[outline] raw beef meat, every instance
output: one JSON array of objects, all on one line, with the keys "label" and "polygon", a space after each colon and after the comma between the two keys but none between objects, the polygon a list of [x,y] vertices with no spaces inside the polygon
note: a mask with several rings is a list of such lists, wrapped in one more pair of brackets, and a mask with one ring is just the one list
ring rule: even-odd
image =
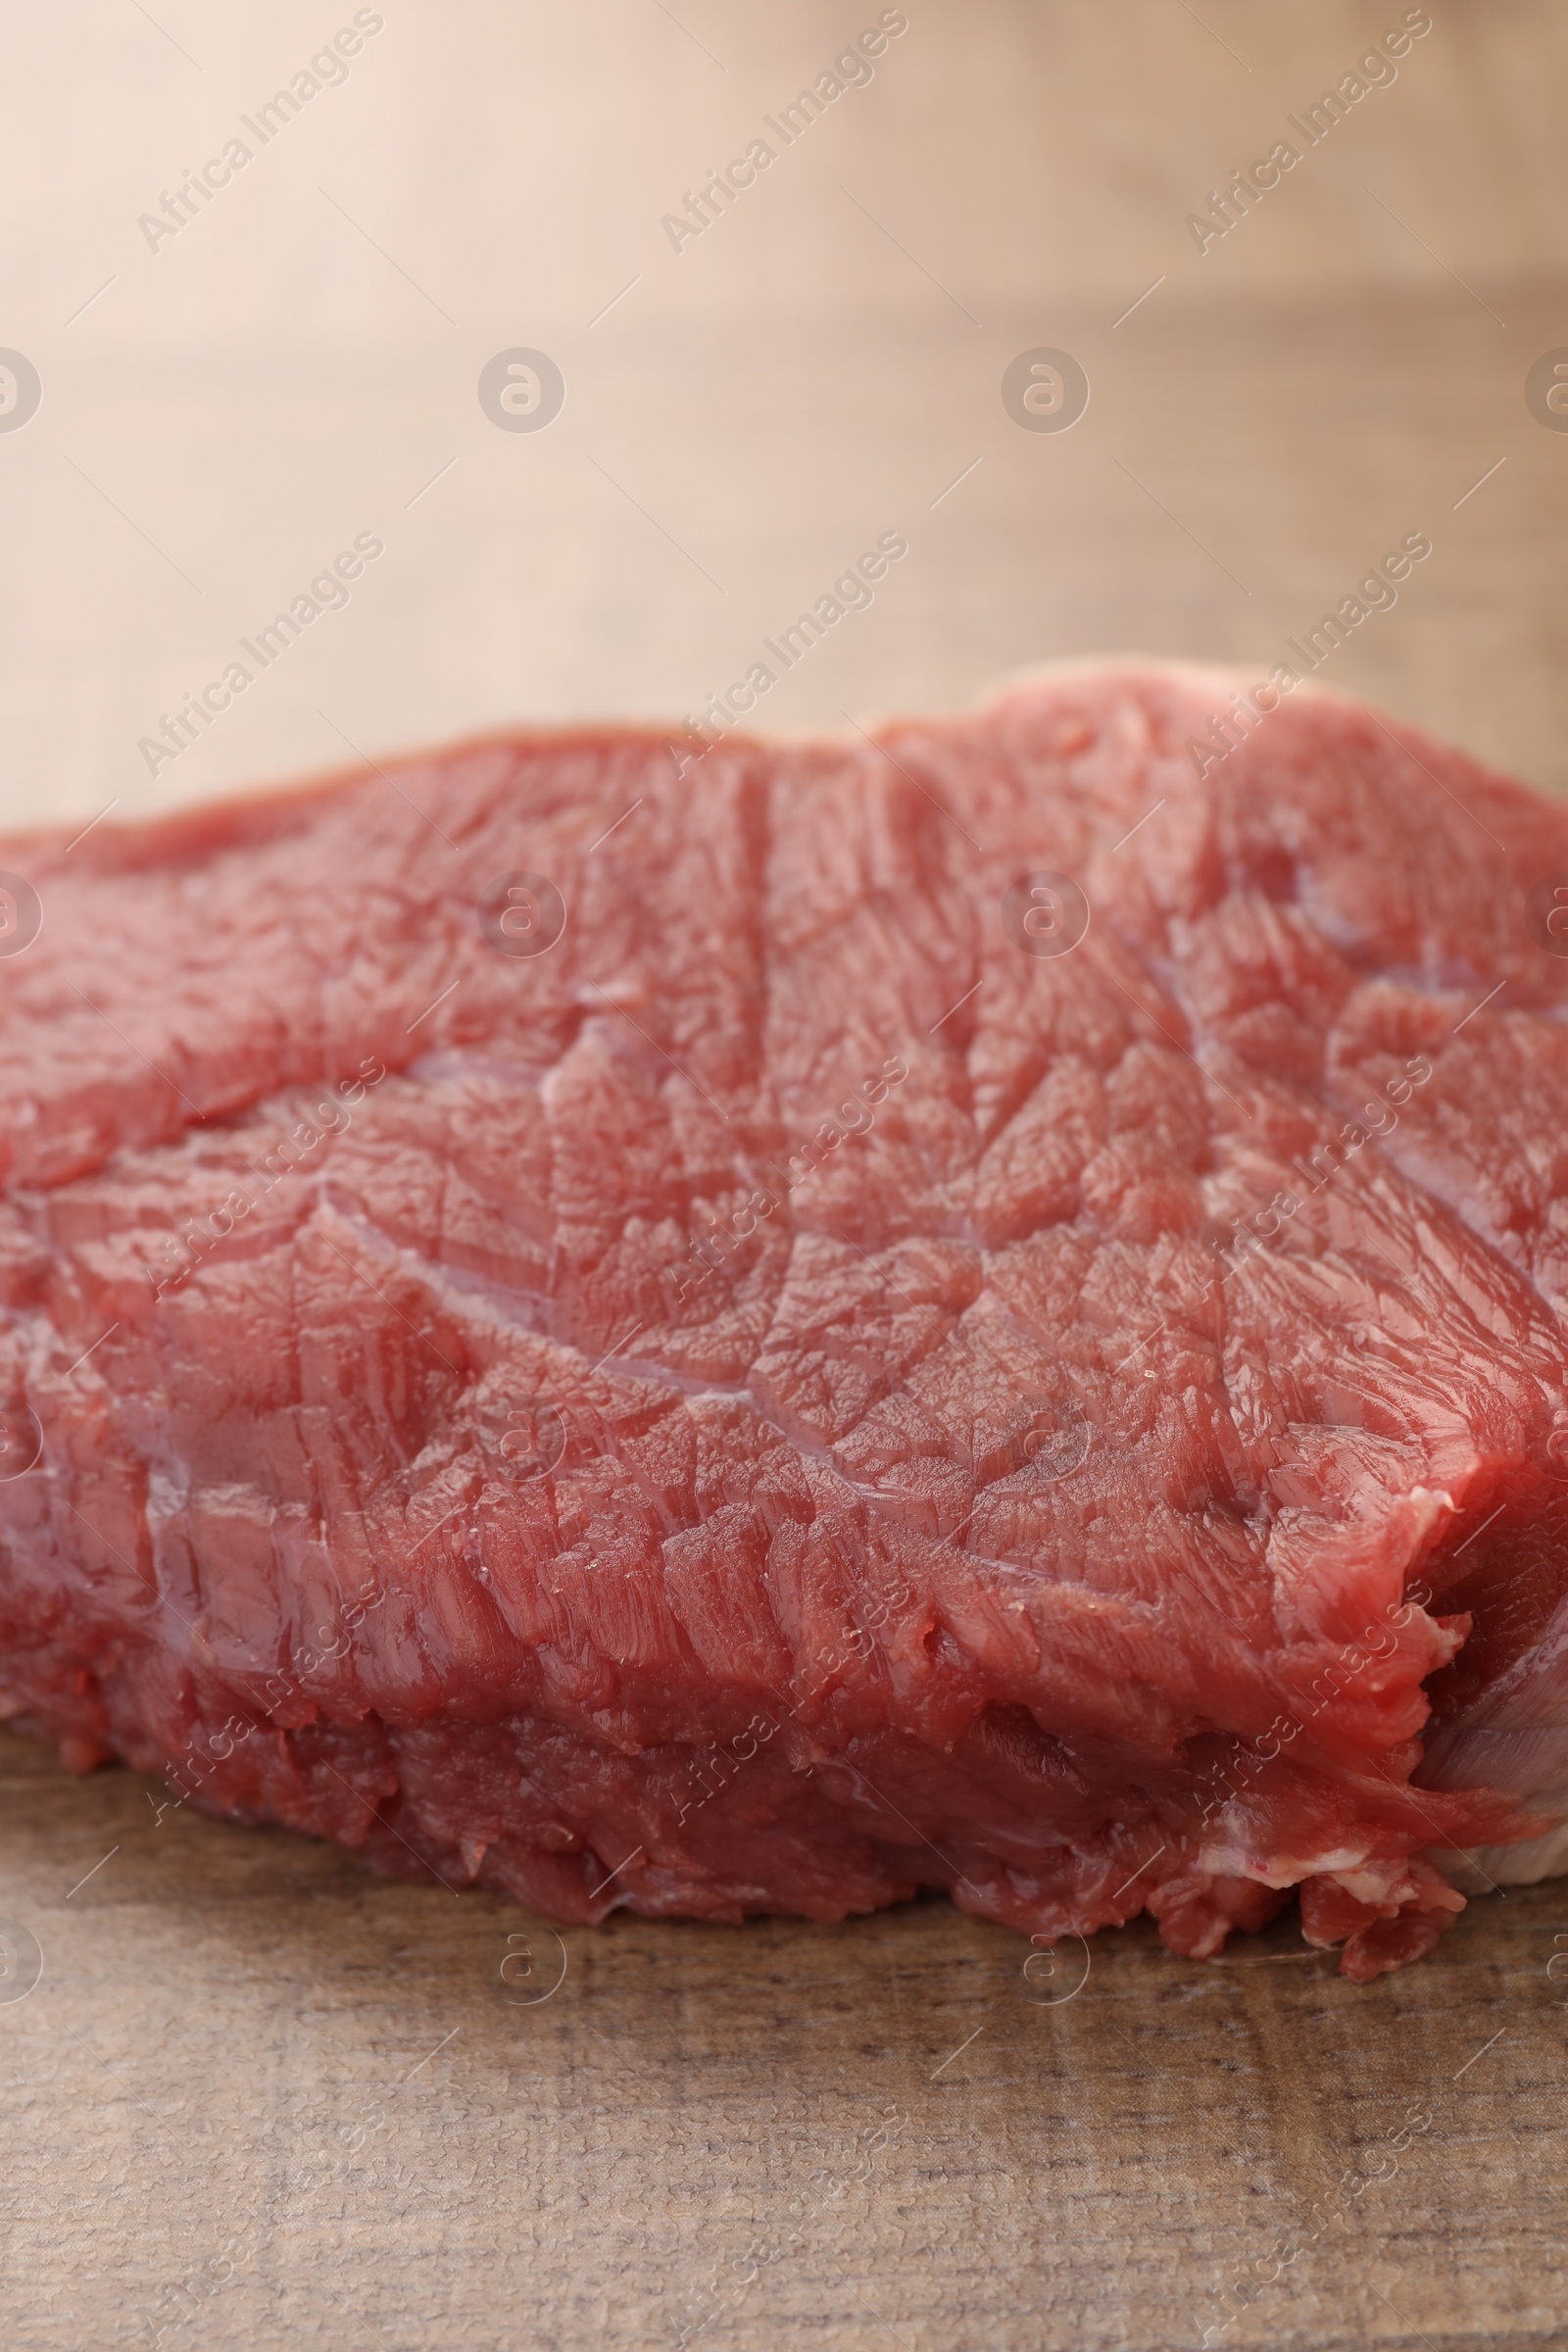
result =
[{"label": "raw beef meat", "polygon": [[1152,1912],[1174,1951],[1205,1957],[1299,1890],[1303,1932],[1362,1978],[1425,1952],[1473,1885],[1563,1867],[1568,1757],[1568,811],[1369,711],[1303,690],[1282,699],[1219,672],[1118,666],[1029,678],[974,714],[801,745],[600,729],[486,741],[246,803],[1,850],[0,1707],[84,1768],[113,1753],[166,1777],[174,1801],[336,1838],[385,1868],[499,1886],[559,1919],[793,1912],[826,1922],[939,1887],[970,1911],[1047,1939]]}]

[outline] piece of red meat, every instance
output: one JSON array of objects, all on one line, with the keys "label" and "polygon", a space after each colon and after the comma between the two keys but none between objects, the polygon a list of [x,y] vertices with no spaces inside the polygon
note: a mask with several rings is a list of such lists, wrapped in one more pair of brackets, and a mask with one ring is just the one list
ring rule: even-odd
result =
[{"label": "piece of red meat", "polygon": [[1120,665],[1027,679],[974,714],[801,746],[596,729],[496,740],[156,823],[13,840],[0,851],[1,1155],[0,1708],[82,1767],[118,1753],[203,1807],[336,1838],[384,1867],[498,1886],[560,1919],[790,1911],[827,1922],[938,1886],[980,1915],[1049,1937],[1152,1912],[1173,1950],[1203,1957],[1300,1888],[1303,1929],[1363,1977],[1426,1951],[1472,1883],[1560,1867],[1568,1791],[1568,966],[1553,928],[1568,811],[1371,712],[1302,690],[1242,719],[1227,674]]}]

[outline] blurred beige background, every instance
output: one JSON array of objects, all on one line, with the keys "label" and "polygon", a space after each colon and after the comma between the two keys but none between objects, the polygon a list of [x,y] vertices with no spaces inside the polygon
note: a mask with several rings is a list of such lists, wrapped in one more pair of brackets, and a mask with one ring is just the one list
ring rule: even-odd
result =
[{"label": "blurred beige background", "polygon": [[[36,366],[43,404],[24,429],[0,434],[4,761],[0,823],[134,811],[279,776],[480,727],[599,712],[679,716],[728,681],[882,529],[903,531],[911,557],[761,708],[768,725],[837,724],[843,708],[961,704],[1016,664],[1119,649],[1268,662],[1407,530],[1427,531],[1435,557],[1326,668],[1323,681],[1369,695],[1541,781],[1565,777],[1553,685],[1563,654],[1557,528],[1568,443],[1526,411],[1526,370],[1568,334],[1559,152],[1568,19],[1554,0],[1436,6],[1432,29],[1236,228],[1200,255],[1184,221],[1408,12],[1327,0],[1043,0],[909,6],[907,31],[708,231],[674,251],[660,222],[879,15],[821,0],[766,12],[716,0],[380,6],[381,28],[265,148],[239,125],[355,19],[352,6],[76,0],[68,11],[5,8],[0,193],[7,227],[0,340]],[[363,530],[384,539],[386,556],[181,758],[150,776],[136,745]],[[1036,345],[1070,349],[1092,380],[1090,411],[1068,434],[1020,431],[999,397],[1006,362]],[[475,396],[484,362],[509,347],[542,348],[564,373],[565,408],[543,432],[499,431]],[[256,153],[199,216],[152,249],[138,220],[238,132]]]},{"label": "blurred beige background", "polygon": [[[1568,341],[1568,219],[1560,199],[1568,21],[1560,0],[1431,0],[1432,28],[1236,227],[1200,255],[1184,222],[1408,13],[1400,0],[908,0],[907,28],[723,217],[675,252],[661,222],[882,13],[826,0],[764,11],[731,0],[270,2],[0,0],[0,346],[37,368],[41,406],[0,440],[0,826],[111,819],[494,724],[694,710],[886,530],[910,551],[761,706],[770,726],[840,725],[843,710],[962,704],[1016,664],[1123,648],[1267,664],[1408,532],[1434,552],[1320,672],[1546,784],[1562,785],[1567,438],[1526,408],[1529,369]],[[202,1819],[128,1772],[71,1779],[41,1750],[0,1734],[0,1910],[35,1927],[45,1973],[25,2000],[0,1985],[1,2241],[8,2352],[294,2347],[911,2352],[1533,2352],[1563,2341],[1561,1886],[1476,1905],[1432,1962],[1363,1989],[1300,1947],[1291,1920],[1210,1968],[1169,1962],[1146,1924],[1096,1940],[1092,1980],[935,1902],[827,1932],[797,1922],[552,1931],[496,1897],[384,1884],[334,1848]],[[385,551],[177,760],[149,774],[137,745],[364,532]],[[156,251],[137,223],[360,15],[381,19],[348,66]],[[1000,397],[1008,363],[1039,346],[1074,354],[1093,395],[1070,432],[1023,431]],[[566,402],[544,431],[501,431],[478,404],[480,369],[518,346],[552,357]],[[1383,2149],[1414,2102],[1431,2127],[1328,2227],[1316,2203]]]}]

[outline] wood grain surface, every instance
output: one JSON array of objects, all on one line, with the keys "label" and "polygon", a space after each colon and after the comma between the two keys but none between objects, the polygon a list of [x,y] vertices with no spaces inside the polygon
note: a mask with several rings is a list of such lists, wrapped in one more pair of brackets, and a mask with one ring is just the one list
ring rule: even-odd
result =
[{"label": "wood grain surface", "polygon": [[[387,3],[341,86],[323,88],[200,215],[154,248],[137,221],[354,17],[349,5],[92,0],[59,13],[0,5],[1,343],[37,367],[42,405],[0,444],[0,825],[103,821],[503,720],[694,710],[884,528],[906,533],[910,558],[774,691],[761,715],[793,729],[890,705],[956,706],[1018,663],[1122,649],[1267,663],[1411,529],[1435,554],[1322,674],[1548,786],[1562,786],[1567,439],[1526,405],[1531,367],[1568,341],[1568,218],[1559,199],[1568,21],[1557,0],[1431,0],[1432,28],[1251,213],[1200,255],[1185,220],[1401,19],[1403,0],[1001,0],[907,7],[908,28],[722,219],[675,252],[660,221],[878,15],[824,0],[762,13],[734,0]],[[1284,1921],[1212,1966],[1169,1959],[1144,1925],[1047,1954],[928,1901],[831,1932],[792,1923],[553,1931],[493,1896],[384,1885],[330,1848],[205,1821],[123,1770],[74,1780],[39,1749],[0,1734],[0,1961],[6,2352],[237,2347],[853,2347],[853,2352],[1556,2345],[1568,2339],[1561,2230],[1568,1886],[1479,1900],[1427,1965],[1354,1989]],[[386,557],[198,742],[152,772],[138,743],[362,528],[384,536]],[[1021,431],[999,394],[1008,361],[1046,345],[1077,357],[1093,397],[1070,433]],[[483,363],[514,346],[553,355],[567,401],[546,432],[499,432],[474,394]]]}]

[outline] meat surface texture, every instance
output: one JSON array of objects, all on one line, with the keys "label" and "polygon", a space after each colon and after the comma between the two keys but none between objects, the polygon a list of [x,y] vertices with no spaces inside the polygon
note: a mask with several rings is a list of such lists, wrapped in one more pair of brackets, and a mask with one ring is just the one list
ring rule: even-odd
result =
[{"label": "meat surface texture", "polygon": [[788,1912],[829,1922],[929,1889],[1045,1940],[1152,1913],[1173,1951],[1207,1957],[1298,1892],[1303,1933],[1363,1978],[1428,1951],[1472,1887],[1564,1867],[1568,1730],[1568,811],[1375,713],[1303,690],[1241,717],[1227,673],[1118,664],[1027,677],[972,714],[794,744],[602,730],[498,739],[162,821],[1,844],[0,1710],[83,1769],[113,1754],[165,1778],[174,1802],[334,1838],[387,1870],[500,1887],[559,1920]]}]

